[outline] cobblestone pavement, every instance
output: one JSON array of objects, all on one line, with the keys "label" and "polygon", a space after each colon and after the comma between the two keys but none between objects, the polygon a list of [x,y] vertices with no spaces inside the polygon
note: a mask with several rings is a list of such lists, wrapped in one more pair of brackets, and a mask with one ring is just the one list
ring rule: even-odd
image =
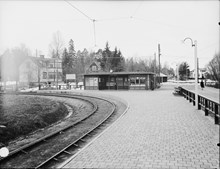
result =
[{"label": "cobblestone pavement", "polygon": [[157,168],[186,169],[204,169],[219,168],[219,148],[216,146],[219,141],[219,126],[214,124],[214,120],[210,117],[204,116],[204,112],[200,110],[196,110],[194,106],[187,101],[182,97],[172,95],[173,88],[163,88],[153,91],[95,91],[101,94],[106,94],[120,97],[128,101],[130,105],[130,108],[126,114],[116,122],[98,138],[94,140],[91,144],[81,151],[62,167],[67,168],[145,168]]}]

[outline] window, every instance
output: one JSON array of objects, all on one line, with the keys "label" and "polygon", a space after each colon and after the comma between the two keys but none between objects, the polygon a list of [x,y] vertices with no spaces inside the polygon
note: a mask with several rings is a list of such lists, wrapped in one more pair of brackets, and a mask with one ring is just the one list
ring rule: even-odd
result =
[{"label": "window", "polygon": [[94,77],[95,78],[91,77],[89,79],[89,77],[85,79],[86,86],[98,86],[98,78]]},{"label": "window", "polygon": [[43,72],[43,79],[47,79],[47,72]]},{"label": "window", "polygon": [[50,63],[49,66],[51,68],[53,68],[54,67],[52,63]]},{"label": "window", "polygon": [[139,84],[139,77],[136,77],[136,84]]},{"label": "window", "polygon": [[130,83],[131,85],[135,85],[135,78],[133,77],[130,78]]},{"label": "window", "polygon": [[63,76],[61,72],[58,72],[58,79],[62,79],[62,75]]},{"label": "window", "polygon": [[97,68],[94,64],[92,67],[92,71],[97,71]]},{"label": "window", "polygon": [[56,63],[56,67],[59,68],[61,68],[61,66],[62,68],[61,63]]},{"label": "window", "polygon": [[49,79],[55,79],[55,75],[54,72],[50,72],[48,73]]},{"label": "window", "polygon": [[145,84],[145,77],[140,77],[140,84]]},{"label": "window", "polygon": [[130,84],[133,85],[145,85],[145,77],[139,77],[141,76],[136,77],[138,76],[134,76],[130,78]]}]

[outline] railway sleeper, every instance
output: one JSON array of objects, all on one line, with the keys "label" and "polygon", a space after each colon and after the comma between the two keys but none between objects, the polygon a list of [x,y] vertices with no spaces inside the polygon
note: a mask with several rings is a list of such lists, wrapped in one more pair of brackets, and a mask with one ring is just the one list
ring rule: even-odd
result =
[{"label": "railway sleeper", "polygon": [[58,161],[60,161],[58,159],[54,157],[53,160]]},{"label": "railway sleeper", "polygon": [[62,151],[67,154],[72,155],[72,153],[69,153],[71,152],[64,150],[66,151]]},{"label": "railway sleeper", "polygon": [[22,153],[27,154],[28,154],[28,152],[24,150],[21,150]]},{"label": "railway sleeper", "polygon": [[80,139],[80,141],[85,142],[87,142],[83,139]]}]

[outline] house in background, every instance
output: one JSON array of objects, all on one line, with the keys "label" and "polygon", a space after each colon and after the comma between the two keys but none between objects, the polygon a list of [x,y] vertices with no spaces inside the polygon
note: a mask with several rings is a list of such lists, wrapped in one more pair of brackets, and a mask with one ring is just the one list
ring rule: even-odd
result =
[{"label": "house in background", "polygon": [[101,67],[99,62],[95,61],[93,61],[86,70],[86,73],[92,73],[97,72],[101,72]]},{"label": "house in background", "polygon": [[168,78],[168,76],[162,73],[160,73],[160,77],[157,77],[159,76],[157,75],[156,74],[157,78],[160,78],[158,80],[161,82],[159,83],[167,82]]},{"label": "house in background", "polygon": [[[207,74],[207,69],[205,68],[199,68],[198,71],[198,78],[202,78],[202,74],[205,78],[206,72]],[[194,69],[190,71],[190,78],[194,79],[195,77],[195,69]]]},{"label": "house in background", "polygon": [[38,84],[45,85],[55,85],[62,82],[62,75],[63,77],[62,70],[62,61],[61,59],[53,58],[44,58],[43,54],[39,57],[31,57],[27,59],[20,65],[19,70],[19,87],[35,87],[40,85]]}]

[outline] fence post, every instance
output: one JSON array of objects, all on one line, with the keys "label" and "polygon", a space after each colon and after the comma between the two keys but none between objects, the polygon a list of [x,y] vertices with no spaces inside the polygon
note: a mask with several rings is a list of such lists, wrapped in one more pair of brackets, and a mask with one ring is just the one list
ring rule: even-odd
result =
[{"label": "fence post", "polygon": [[196,97],[194,93],[192,94],[193,98],[193,106],[195,106],[195,97]]},{"label": "fence post", "polygon": [[201,110],[202,99],[198,94],[198,110]]},{"label": "fence post", "polygon": [[186,91],[186,99],[189,100],[189,93],[190,92]]},{"label": "fence post", "polygon": [[214,106],[215,110],[215,117],[214,115],[215,120],[215,124],[219,124],[219,119],[218,115],[219,117],[218,108],[218,104],[215,104],[215,108]]},{"label": "fence post", "polygon": [[192,98],[191,94],[193,93],[189,92],[189,102],[192,102],[192,99],[191,96]]},{"label": "fence post", "polygon": [[209,112],[208,111],[209,106],[208,108],[208,101],[209,100],[205,99],[205,116],[208,116]]}]

